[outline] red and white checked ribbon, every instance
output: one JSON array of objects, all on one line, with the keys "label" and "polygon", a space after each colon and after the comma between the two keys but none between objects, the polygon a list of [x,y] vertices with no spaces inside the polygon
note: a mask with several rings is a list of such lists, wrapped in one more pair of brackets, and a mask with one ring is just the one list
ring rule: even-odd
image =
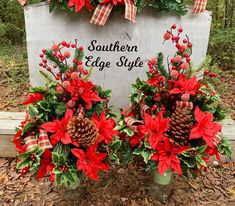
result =
[{"label": "red and white checked ribbon", "polygon": [[193,109],[193,103],[192,102],[184,101],[176,101],[176,106],[179,107],[187,107],[191,109]]},{"label": "red and white checked ribbon", "polygon": [[29,136],[24,139],[26,151],[28,152],[32,152],[33,151],[38,147],[42,148],[43,149],[48,149],[52,148],[52,146],[50,142],[46,131],[40,129],[39,133],[39,137],[38,139],[34,136]]},{"label": "red and white checked ribbon", "polygon": [[142,118],[144,119],[144,114],[146,113],[152,115],[152,112],[150,107],[144,104],[141,104],[140,109],[140,113]]},{"label": "red and white checked ribbon", "polygon": [[[90,21],[90,23],[104,26],[114,6],[112,2],[104,3],[101,2],[96,8]],[[135,22],[136,16],[137,8],[132,1],[133,0],[124,0],[125,8],[125,18],[133,22]]]},{"label": "red and white checked ribbon", "polygon": [[27,0],[18,0],[18,1],[23,7],[27,2]]},{"label": "red and white checked ribbon", "polygon": [[193,12],[196,13],[200,13],[205,11],[206,9],[207,4],[208,0],[195,0],[194,3]]},{"label": "red and white checked ribbon", "polygon": [[222,137],[222,133],[221,132],[217,132],[213,140],[214,145],[217,147],[220,142]]},{"label": "red and white checked ribbon", "polygon": [[143,124],[144,124],[144,122],[140,120],[137,120],[132,117],[125,117],[124,120],[127,125],[132,131],[137,132],[138,131],[137,126]]},{"label": "red and white checked ribbon", "polygon": [[85,114],[85,110],[84,107],[80,107],[80,109],[79,107],[76,113],[77,116],[83,118]]}]

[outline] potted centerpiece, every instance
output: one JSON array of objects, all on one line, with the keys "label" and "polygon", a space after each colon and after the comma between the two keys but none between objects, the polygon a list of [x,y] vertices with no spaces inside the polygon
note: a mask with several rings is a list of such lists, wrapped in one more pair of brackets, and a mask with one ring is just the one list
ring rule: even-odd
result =
[{"label": "potted centerpiece", "polygon": [[167,58],[165,67],[163,54],[159,53],[156,57],[148,61],[148,65],[147,80],[137,79],[132,85],[132,91],[130,96],[131,104],[127,109],[122,110],[116,129],[120,130],[120,135],[126,148],[124,154],[129,150],[129,160],[133,159],[133,156],[141,157],[140,161],[143,161],[148,169],[153,169],[154,184],[151,188],[151,193],[157,196],[165,203],[170,193],[170,184],[172,177],[172,172],[182,175],[186,175],[191,174],[194,178],[204,169],[207,167],[210,157],[215,156],[219,160],[221,154],[231,157],[231,145],[221,132],[222,126],[217,122],[224,118],[225,114],[220,103],[220,98],[213,86],[217,76],[213,71],[205,70],[203,73],[200,69],[193,69],[191,62],[192,48],[193,46],[188,35],[182,36],[183,28],[173,25],[164,35],[164,42],[171,41],[175,45],[176,51],[175,55],[171,58]]},{"label": "potted centerpiece", "polygon": [[[76,39],[74,43],[63,41],[59,43],[54,43],[50,49],[43,49],[39,56],[41,60],[39,65],[42,69],[40,71],[46,82],[45,86],[30,86],[28,98],[23,104],[27,105],[25,121],[17,128],[17,132],[13,139],[13,141],[19,154],[17,169],[22,170],[22,175],[26,172],[30,172],[39,180],[49,175],[49,179],[54,182],[58,187],[66,190],[66,194],[73,198],[77,199],[77,195],[70,195],[66,188],[72,189],[79,188],[80,181],[87,177],[95,181],[99,180],[99,171],[108,171],[110,160],[117,160],[115,155],[110,152],[114,143],[118,141],[114,136],[118,136],[118,132],[114,130],[116,124],[113,118],[112,108],[108,104],[111,90],[104,90],[87,79],[91,74],[92,68],[86,69],[82,60],[84,54],[83,47],[78,45],[78,41]],[[70,50],[74,50],[74,55],[71,54]]]}]

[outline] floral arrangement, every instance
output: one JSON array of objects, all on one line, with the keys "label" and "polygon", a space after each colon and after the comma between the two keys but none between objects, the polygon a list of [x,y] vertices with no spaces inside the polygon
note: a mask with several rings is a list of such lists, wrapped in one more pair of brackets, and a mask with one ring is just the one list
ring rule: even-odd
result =
[{"label": "floral arrangement", "polygon": [[206,168],[210,157],[215,155],[219,159],[221,154],[231,157],[231,146],[227,139],[221,133],[222,126],[217,121],[222,120],[225,116],[223,109],[221,108],[219,95],[214,91],[213,82],[217,79],[217,74],[208,70],[204,70],[204,75],[195,76],[200,73],[200,69],[193,69],[191,64],[192,44],[188,36],[182,38],[183,28],[173,25],[164,35],[164,41],[171,40],[177,50],[175,54],[171,59],[167,58],[167,68],[165,68],[163,61],[163,54],[159,53],[157,57],[150,60],[148,64],[147,80],[138,79],[133,83],[130,97],[131,103],[127,109],[121,111],[121,115],[117,125],[116,129],[120,131],[120,135],[126,148],[124,152],[128,151],[128,161],[132,160],[136,156],[140,156],[145,163],[148,169],[158,169],[159,174],[161,175],[170,170],[182,175],[187,175],[190,173],[195,177],[204,168]]},{"label": "floral arrangement", "polygon": [[[150,7],[158,11],[174,12],[181,16],[187,13],[186,5],[184,4],[182,0],[163,0],[159,1],[155,0],[150,1],[148,0],[121,0],[117,1],[111,0],[104,0],[100,1],[92,0],[48,0],[50,12],[57,10],[61,10],[65,11],[69,13],[76,13],[80,11],[84,8],[88,10],[94,12],[90,22],[94,24],[101,25],[105,25],[113,8],[116,7],[120,8],[124,6],[125,8],[125,18],[133,22],[135,22],[137,12],[141,12],[145,7]],[[199,5],[195,3],[196,11],[194,8],[194,12],[202,12],[205,10],[206,4],[201,8],[201,2]],[[23,5],[31,2],[26,0],[17,0]],[[196,0],[194,2],[198,1],[200,0]]]},{"label": "floral arrangement", "polygon": [[[118,139],[114,136],[118,136],[118,132],[114,130],[116,124],[112,117],[114,117],[112,110],[108,105],[110,94],[109,90],[105,91],[99,86],[95,85],[88,79],[91,73],[91,69],[85,69],[82,60],[84,54],[83,47],[79,47],[77,39],[74,43],[63,41],[58,44],[53,44],[51,48],[47,49],[43,49],[40,55],[41,61],[39,65],[42,69],[40,72],[47,81],[45,86],[30,87],[28,98],[23,104],[27,105],[26,116],[25,121],[22,122],[15,135],[13,141],[19,154],[19,160],[16,168],[22,170],[22,175],[28,171],[35,175],[37,179],[41,179],[48,174],[50,175],[50,180],[55,182],[59,186],[75,187],[78,183],[83,174],[94,180],[99,180],[98,171],[108,171],[110,159],[118,161],[116,156],[112,152],[119,144]],[[72,57],[70,50],[74,50],[74,56]],[[68,64],[71,60],[72,64]]]}]

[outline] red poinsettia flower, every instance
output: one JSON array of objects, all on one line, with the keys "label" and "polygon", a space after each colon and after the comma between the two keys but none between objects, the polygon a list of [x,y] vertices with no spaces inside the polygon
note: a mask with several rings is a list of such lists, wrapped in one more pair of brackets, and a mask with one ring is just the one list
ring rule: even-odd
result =
[{"label": "red poinsettia flower", "polygon": [[154,77],[148,80],[147,83],[153,86],[157,86],[159,83],[159,77],[158,76],[154,76]]},{"label": "red poinsettia flower", "polygon": [[61,120],[57,120],[57,119],[52,122],[48,122],[41,125],[41,128],[47,131],[47,132],[54,133],[54,134],[50,136],[50,141],[52,145],[54,145],[58,142],[60,141],[64,144],[68,144],[72,143],[72,141],[67,131],[67,127],[68,121],[72,118],[73,114],[72,110],[68,109],[67,108],[65,115]]},{"label": "red poinsettia flower", "polygon": [[75,8],[75,12],[79,12],[84,6],[89,10],[92,10],[93,8],[93,7],[90,2],[90,0],[69,0],[68,5],[68,7],[70,7],[74,6]]},{"label": "red poinsettia flower", "polygon": [[222,127],[222,126],[214,122],[213,121],[213,114],[209,113],[205,113],[198,108],[197,106],[194,112],[194,116],[197,122],[191,131],[190,135],[190,139],[194,139],[203,138],[207,145],[213,148],[214,148],[214,140],[217,133],[221,131]]},{"label": "red poinsettia flower", "polygon": [[152,116],[146,113],[144,115],[144,123],[146,124],[138,126],[139,134],[143,136],[149,135],[148,137],[148,141],[151,147],[154,148],[155,148],[158,143],[158,142],[162,140],[164,136],[164,134],[167,130],[169,125],[169,118],[163,119],[163,115],[162,112],[159,112],[155,118],[152,118]]},{"label": "red poinsettia flower", "polygon": [[71,150],[74,155],[78,158],[76,165],[77,165],[78,170],[81,170],[90,178],[97,181],[99,180],[99,177],[97,171],[101,170],[108,171],[108,165],[102,162],[106,157],[108,155],[105,153],[97,153],[97,149],[98,145],[96,144],[89,147],[88,148],[85,153],[83,150],[79,149],[76,148]]},{"label": "red poinsettia flower", "polygon": [[40,161],[40,166],[38,170],[38,172],[36,176],[37,179],[39,180],[43,178],[47,173],[48,171],[51,175],[50,176],[50,181],[53,181],[54,180],[53,169],[55,166],[52,162],[52,156],[51,151],[47,149],[43,152],[42,157]]},{"label": "red poinsettia flower", "polygon": [[144,138],[144,136],[143,135],[135,134],[133,136],[129,138],[129,140],[131,147],[135,147],[135,146],[139,145]]},{"label": "red poinsettia flower", "polygon": [[163,141],[159,142],[159,144],[157,144],[155,148],[157,151],[156,153],[152,155],[151,160],[155,161],[159,161],[158,166],[158,170],[160,175],[163,175],[167,170],[171,168],[174,171],[181,175],[182,175],[182,170],[180,166],[180,161],[177,157],[177,154],[181,154],[186,150],[190,148],[189,146],[174,147],[176,146],[174,144],[170,142],[168,138],[164,138]]},{"label": "red poinsettia flower", "polygon": [[42,93],[32,93],[34,94],[29,94],[27,100],[24,102],[22,103],[25,105],[37,102],[38,101],[43,100],[44,96]]},{"label": "red poinsettia flower", "polygon": [[199,92],[199,88],[201,87],[201,84],[197,82],[196,76],[191,77],[193,78],[187,79],[186,80],[186,75],[180,75],[178,79],[179,80],[169,80],[174,83],[175,83],[174,88],[168,93],[173,94],[183,93],[188,94],[193,94],[193,95]]},{"label": "red poinsettia flower", "polygon": [[99,143],[103,141],[107,144],[108,144],[112,141],[113,137],[118,135],[119,133],[118,131],[114,130],[114,128],[116,125],[115,121],[113,119],[109,119],[107,120],[104,112],[102,112],[100,118],[95,114],[93,114],[92,119],[92,120],[96,126],[98,130],[98,137],[96,143]]},{"label": "red poinsettia flower", "polygon": [[72,80],[71,82],[71,86],[66,90],[69,92],[74,96],[80,97],[87,103],[88,107],[91,107],[92,105],[92,101],[102,101],[103,99],[99,97],[97,93],[92,90],[92,89],[96,86],[91,83],[93,82],[82,80],[83,79],[80,79],[76,80]]}]

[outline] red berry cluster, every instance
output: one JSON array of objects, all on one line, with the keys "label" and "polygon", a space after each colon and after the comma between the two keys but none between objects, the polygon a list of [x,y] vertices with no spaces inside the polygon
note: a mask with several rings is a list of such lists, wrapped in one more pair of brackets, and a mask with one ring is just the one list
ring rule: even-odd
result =
[{"label": "red berry cluster", "polygon": [[[63,41],[58,44],[54,43],[50,49],[46,50],[47,49],[42,49],[42,53],[38,56],[41,58],[41,63],[40,61],[39,66],[45,69],[52,74],[57,81],[59,80],[62,82],[71,78],[75,78],[75,79],[82,75],[87,75],[88,71],[84,69],[84,68],[82,64],[84,63],[78,59],[74,58],[72,60],[73,66],[68,65],[68,61],[71,57],[71,53],[67,50],[64,51],[64,49],[68,49],[71,48],[78,52],[83,52],[83,47],[78,47],[78,44],[76,39],[74,44],[69,42]],[[54,64],[50,66],[48,62],[49,62],[48,59],[53,60],[51,61],[55,63]],[[71,68],[68,70],[64,71],[62,68]],[[52,57],[48,56],[51,55]]]},{"label": "red berry cluster", "polygon": [[208,75],[210,78],[214,78],[217,77],[217,74],[213,72],[211,72],[207,70],[205,70],[204,73],[204,75]]},{"label": "red berry cluster", "polygon": [[36,158],[35,154],[31,154],[30,159],[34,162],[36,162]]},{"label": "red berry cluster", "polygon": [[68,169],[69,168],[65,165],[62,165],[61,167],[61,171],[64,173],[66,173]]},{"label": "red berry cluster", "polygon": [[[184,39],[181,41],[180,42],[181,38],[180,35],[181,35],[183,31],[182,27],[179,27],[177,31],[177,34],[174,34],[174,32],[177,28],[175,24],[173,26],[172,24],[170,31],[167,31],[164,35],[163,37],[165,41],[171,39],[177,49],[177,55],[173,58],[171,58],[169,64],[168,62],[169,71],[175,70],[183,72],[187,69],[190,68],[190,61],[191,61],[190,57],[192,53],[192,44],[189,40],[188,36],[186,35]],[[174,77],[178,75],[177,74],[176,72],[172,72],[174,73],[172,74]]]}]

